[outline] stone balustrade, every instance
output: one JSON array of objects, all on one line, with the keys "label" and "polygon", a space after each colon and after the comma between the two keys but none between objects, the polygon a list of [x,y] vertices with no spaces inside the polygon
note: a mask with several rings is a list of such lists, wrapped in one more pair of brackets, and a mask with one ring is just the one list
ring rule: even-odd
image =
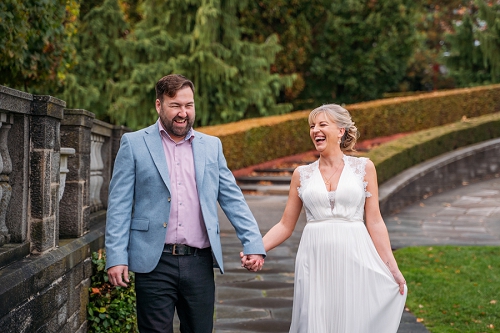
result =
[{"label": "stone balustrade", "polygon": [[96,120],[92,112],[78,109],[66,109],[66,102],[53,97],[33,95],[5,87],[0,86],[0,332],[48,331],[53,332],[86,332],[86,309],[91,272],[91,252],[103,247],[104,220],[107,204],[108,188],[114,161],[121,137],[128,129]]}]

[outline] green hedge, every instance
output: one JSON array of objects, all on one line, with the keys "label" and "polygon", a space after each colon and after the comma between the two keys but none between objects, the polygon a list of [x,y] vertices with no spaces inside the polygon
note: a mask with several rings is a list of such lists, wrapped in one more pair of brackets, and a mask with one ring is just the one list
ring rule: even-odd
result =
[{"label": "green hedge", "polygon": [[467,118],[462,121],[417,132],[408,135],[404,137],[381,145],[371,150],[367,155],[373,161],[377,168],[378,182],[382,183],[408,168],[442,154],[469,145],[500,137],[500,112],[474,118]]},{"label": "green hedge", "polygon": [[[406,97],[393,98],[349,105],[345,107],[350,111],[363,140],[395,134],[422,130],[458,121],[464,116],[468,118],[494,113],[500,111],[500,84],[479,87],[436,92]],[[219,137],[222,141],[229,168],[235,170],[261,163],[278,158],[308,151],[314,149],[312,142],[309,137],[309,128],[307,120],[310,111],[298,111],[286,115],[251,119],[224,125],[198,128],[199,131]]]}]

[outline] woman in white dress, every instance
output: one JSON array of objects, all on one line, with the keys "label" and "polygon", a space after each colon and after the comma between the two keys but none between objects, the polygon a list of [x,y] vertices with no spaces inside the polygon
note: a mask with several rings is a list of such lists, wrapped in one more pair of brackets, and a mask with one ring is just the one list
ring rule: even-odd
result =
[{"label": "woman in white dress", "polygon": [[[366,158],[347,156],[342,152],[353,150],[358,134],[348,111],[338,105],[332,104],[316,108],[309,114],[310,135],[320,156],[318,160],[308,165],[298,167],[293,173],[288,200],[282,219],[263,238],[266,251],[273,249],[291,236],[302,208],[305,208],[307,223],[303,231],[296,259],[291,333],[397,333],[407,294],[406,282],[393,255],[387,230],[379,209],[377,177],[373,162]],[[242,264],[247,266],[263,264],[248,261],[242,257]]]}]

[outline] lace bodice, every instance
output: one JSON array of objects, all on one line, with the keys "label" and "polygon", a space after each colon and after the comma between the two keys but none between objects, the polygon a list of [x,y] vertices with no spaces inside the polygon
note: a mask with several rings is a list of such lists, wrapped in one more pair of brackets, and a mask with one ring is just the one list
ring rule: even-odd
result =
[{"label": "lace bodice", "polygon": [[349,156],[344,155],[343,159],[344,163],[344,167],[340,176],[337,188],[335,191],[328,192],[323,181],[319,168],[319,160],[307,165],[298,167],[300,178],[300,185],[298,189],[299,196],[303,202],[305,208],[307,221],[322,220],[327,219],[338,218],[351,221],[363,221],[365,199],[372,195],[366,191],[367,183],[364,179],[366,173],[365,169],[368,159]]}]

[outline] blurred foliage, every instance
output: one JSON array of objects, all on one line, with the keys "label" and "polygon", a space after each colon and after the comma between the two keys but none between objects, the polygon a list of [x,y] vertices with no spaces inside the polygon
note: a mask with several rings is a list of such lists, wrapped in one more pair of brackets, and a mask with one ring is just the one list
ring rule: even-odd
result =
[{"label": "blurred foliage", "polygon": [[87,3],[82,8],[82,16],[79,26],[79,32],[75,38],[75,44],[77,52],[76,62],[67,77],[65,87],[61,94],[61,98],[66,101],[68,108],[86,109],[95,113],[98,119],[111,122],[108,112],[111,104],[121,97],[117,91],[116,85],[130,69],[124,62],[124,56],[117,42],[125,39],[129,32],[129,25],[125,20],[125,15],[117,0],[105,0],[103,1],[93,1],[91,6]]},{"label": "blurred foliage", "polygon": [[52,93],[65,82],[67,73],[76,56],[76,51],[72,39],[76,32],[76,21],[79,14],[79,4],[77,0],[52,0],[36,1],[2,0],[0,4],[0,84],[31,93]]},{"label": "blurred foliage", "polygon": [[92,263],[93,273],[89,290],[89,303],[87,307],[88,313],[88,332],[93,333],[99,332],[128,333],[133,333],[138,332],[136,313],[136,296],[134,286],[134,274],[129,272],[130,282],[128,288],[120,287],[114,287],[109,283],[107,273],[105,269],[106,257],[103,249],[96,252],[92,253]]},{"label": "blurred foliage", "polygon": [[286,113],[291,110],[291,105],[276,102],[276,98],[284,87],[292,84],[293,76],[270,74],[270,67],[280,47],[275,36],[270,36],[262,43],[258,43],[242,40],[236,13],[246,3],[236,0],[173,0],[168,2],[149,0],[141,4],[143,19],[136,25],[128,38],[117,43],[125,56],[123,62],[131,68],[116,86],[121,97],[112,104],[108,112],[114,121],[135,128],[142,127],[151,123],[156,119],[154,84],[163,76],[172,73],[182,74],[191,79],[196,86],[195,97],[197,113],[196,125],[208,125],[236,121],[240,119]]},{"label": "blurred foliage", "polygon": [[274,69],[277,73],[297,73],[298,79],[294,85],[284,93],[283,100],[293,102],[295,109],[307,108],[330,102],[349,103],[379,98],[385,92],[395,87],[404,75],[408,61],[413,52],[416,41],[415,24],[415,6],[413,1],[399,0],[371,1],[361,0],[345,0],[341,1],[311,0],[304,1],[292,0],[262,0],[253,3],[240,14],[242,24],[245,28],[246,38],[253,40],[261,40],[271,33],[278,33],[283,50],[278,53]]},{"label": "blurred foliage", "polygon": [[398,86],[396,90],[401,91],[425,91],[454,88],[454,80],[448,76],[446,70],[443,66],[443,61],[441,56],[445,42],[445,35],[454,32],[455,26],[454,22],[461,19],[466,10],[473,10],[475,7],[473,1],[469,0],[417,0],[418,5],[418,9],[416,17],[417,21],[416,27],[418,43],[408,64],[405,76]]},{"label": "blurred foliage", "polygon": [[447,36],[449,54],[445,59],[451,75],[460,87],[496,83],[500,82],[500,3],[494,1],[476,0],[477,10],[469,10],[465,12],[462,20],[456,22],[456,33]]},{"label": "blurred foliage", "polygon": [[37,94],[48,94],[66,100],[68,108],[83,108],[95,113],[99,119],[137,129],[156,121],[154,84],[161,77],[170,73],[181,73],[192,79],[196,86],[197,126],[227,123],[249,118],[276,115],[333,102],[341,104],[371,100],[382,97],[387,93],[431,90],[498,82],[500,74],[500,29],[498,0],[345,0],[258,0],[170,0],[39,0],[35,1],[5,0],[0,3],[0,84]]}]

